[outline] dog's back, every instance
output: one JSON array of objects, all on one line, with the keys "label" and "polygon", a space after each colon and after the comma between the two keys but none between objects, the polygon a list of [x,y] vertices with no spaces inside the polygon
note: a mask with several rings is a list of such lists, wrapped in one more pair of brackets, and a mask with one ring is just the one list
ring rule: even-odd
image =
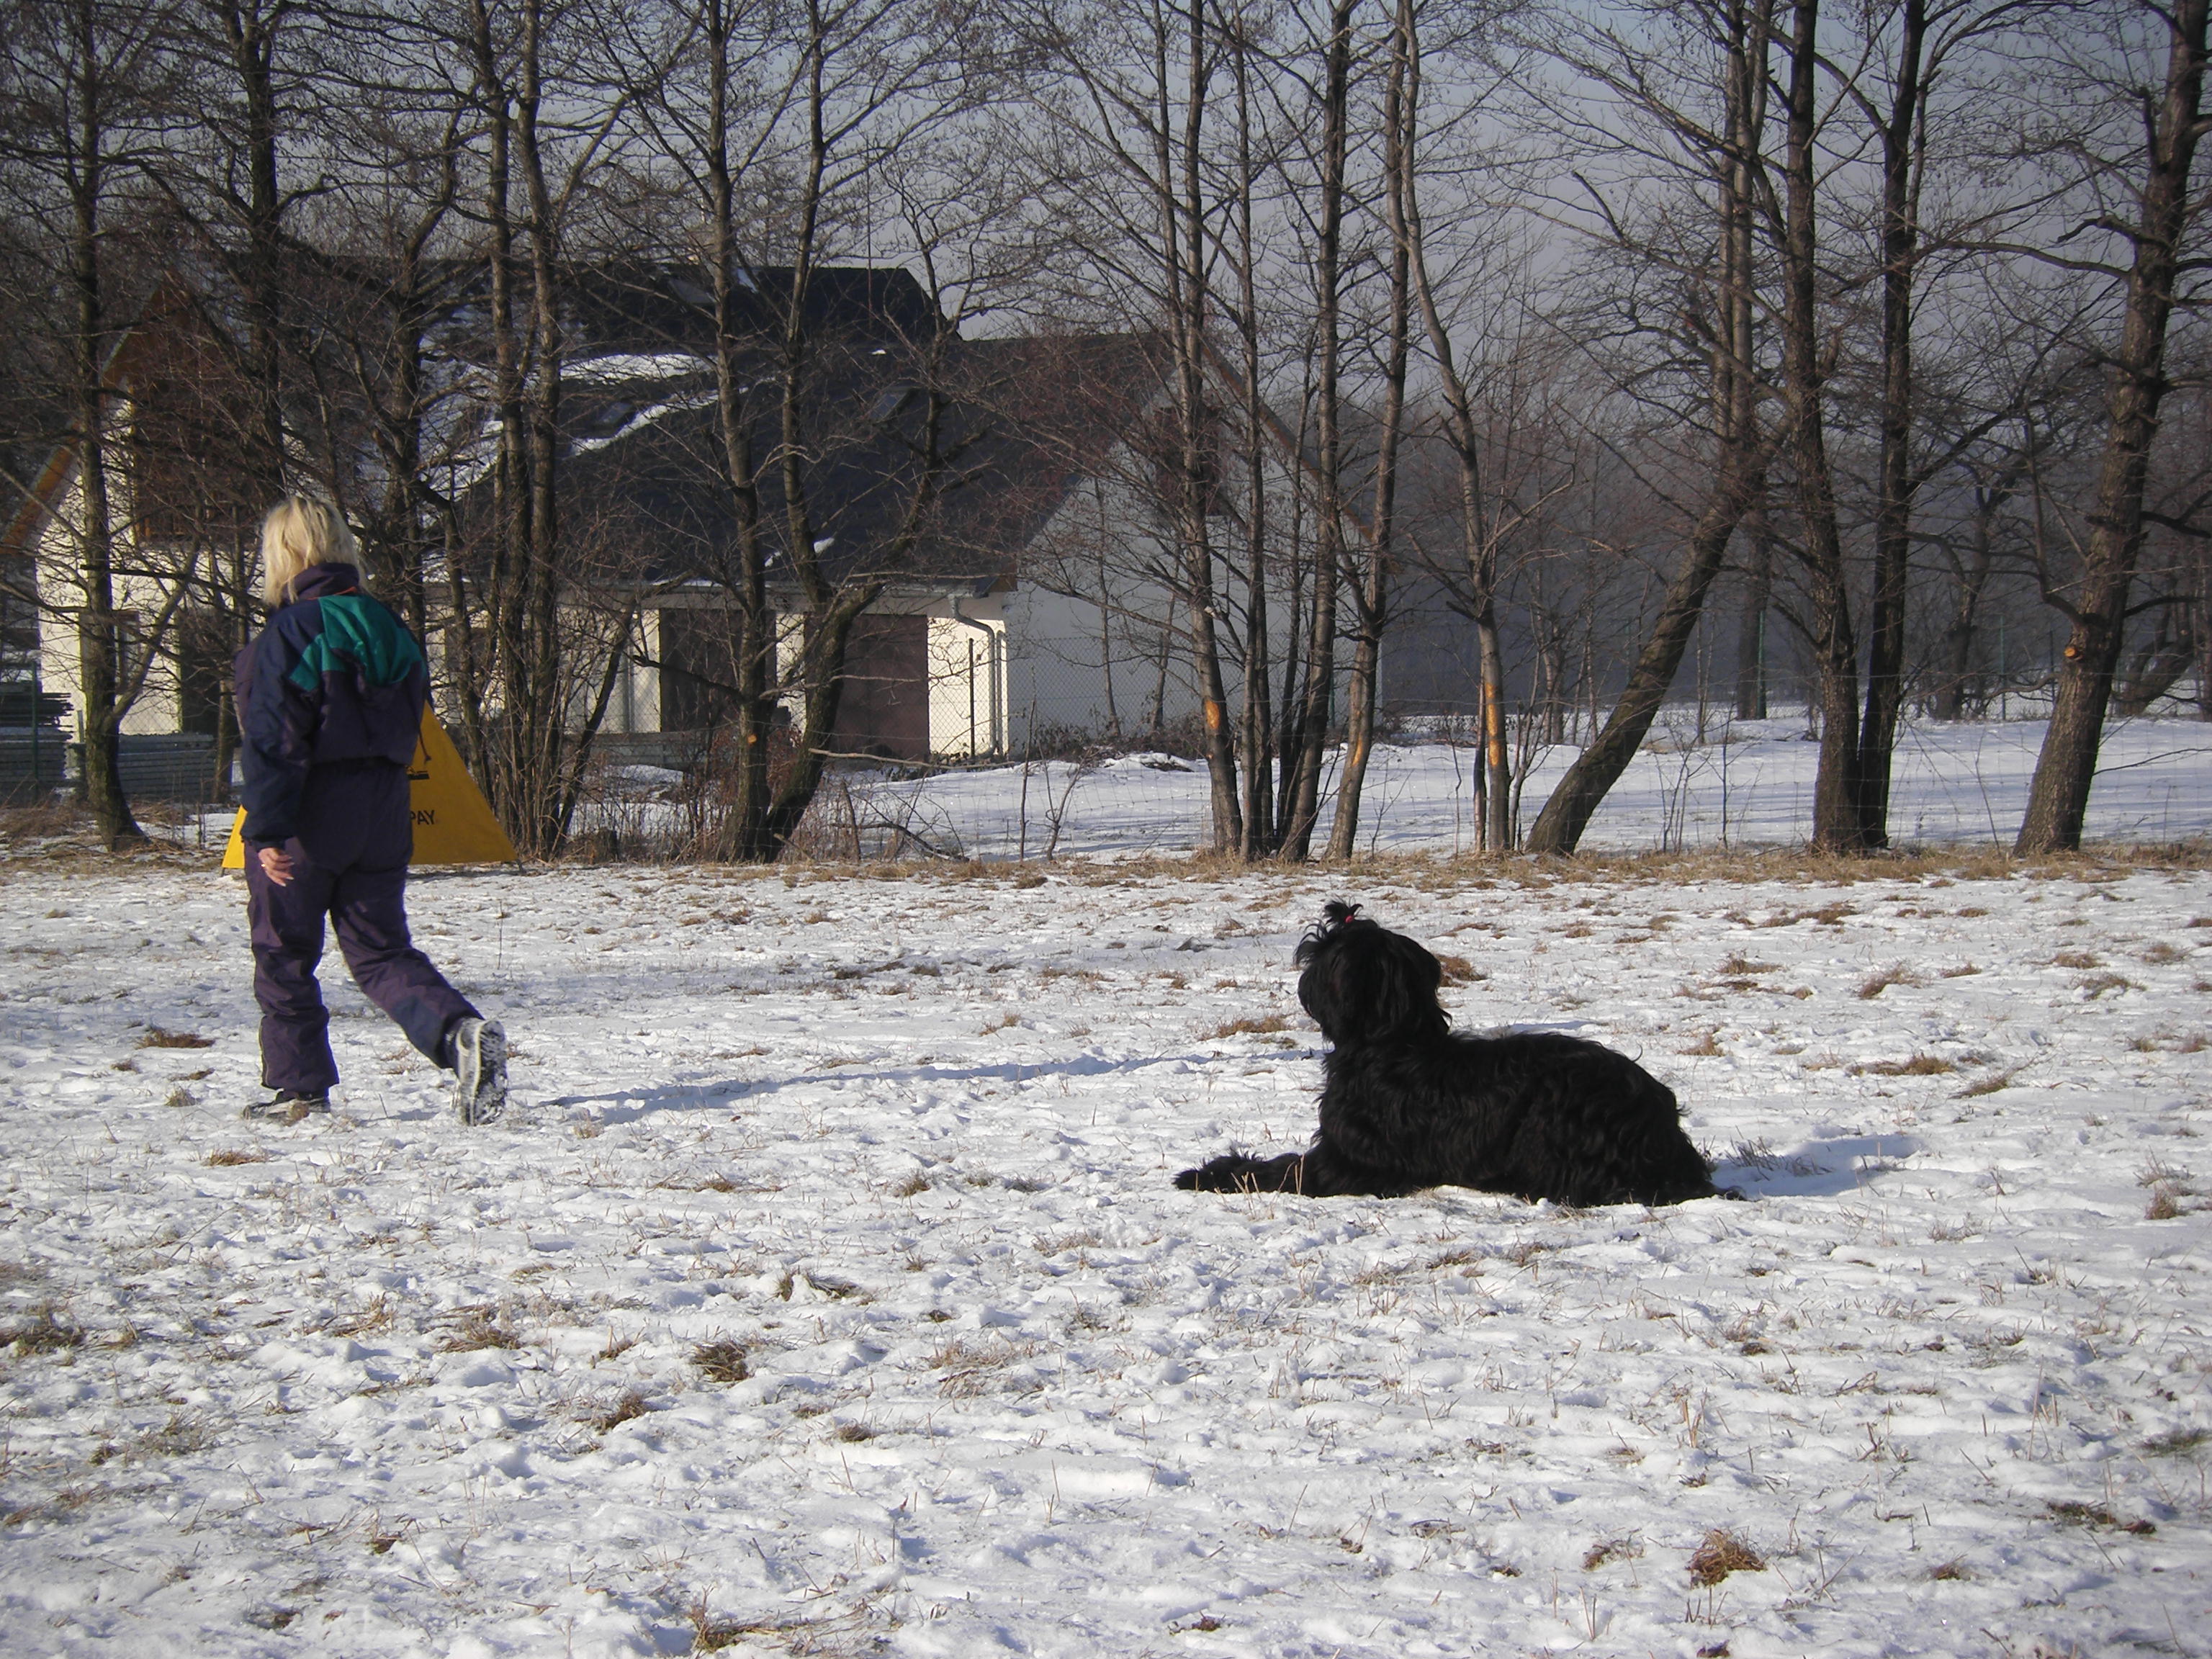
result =
[{"label": "dog's back", "polygon": [[1678,1103],[1672,1091],[1626,1056],[1584,1039],[1553,1032],[1475,1036],[1457,1033],[1407,1042],[1340,1044],[1328,1057],[1321,1111],[1322,1140],[1362,1165],[1405,1173],[1418,1184],[1456,1184],[1583,1206],[1632,1201],[1666,1204],[1713,1193],[1709,1168],[1680,1127]]}]

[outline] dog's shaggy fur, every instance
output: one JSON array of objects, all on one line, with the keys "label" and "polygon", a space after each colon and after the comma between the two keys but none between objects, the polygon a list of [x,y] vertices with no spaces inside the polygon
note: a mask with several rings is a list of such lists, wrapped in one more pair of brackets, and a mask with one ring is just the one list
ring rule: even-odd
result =
[{"label": "dog's shaggy fur", "polygon": [[1413,940],[1356,915],[1357,907],[1332,901],[1323,921],[1298,946],[1299,1000],[1329,1041],[1317,1136],[1310,1151],[1261,1160],[1231,1153],[1176,1176],[1182,1189],[1393,1196],[1447,1183],[1583,1206],[1621,1202],[1667,1203],[1715,1194],[1710,1168],[1681,1129],[1674,1094],[1626,1056],[1563,1034],[1455,1035],[1437,997],[1443,975],[1437,957]]}]

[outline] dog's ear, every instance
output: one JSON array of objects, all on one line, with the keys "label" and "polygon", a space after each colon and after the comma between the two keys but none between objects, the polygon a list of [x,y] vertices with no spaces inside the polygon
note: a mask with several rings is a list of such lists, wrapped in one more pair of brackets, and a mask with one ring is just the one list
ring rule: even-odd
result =
[{"label": "dog's ear", "polygon": [[1348,981],[1351,969],[1343,938],[1319,930],[1309,934],[1297,949],[1296,962],[1302,970],[1297,985],[1299,1003],[1331,1042],[1341,1042],[1346,1033],[1360,1022],[1357,995]]}]

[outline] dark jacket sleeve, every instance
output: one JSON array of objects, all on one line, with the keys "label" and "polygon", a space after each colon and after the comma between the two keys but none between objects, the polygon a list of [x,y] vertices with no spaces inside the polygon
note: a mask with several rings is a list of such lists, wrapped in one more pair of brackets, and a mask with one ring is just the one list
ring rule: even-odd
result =
[{"label": "dark jacket sleeve", "polygon": [[319,679],[313,693],[300,689],[291,673],[301,659],[302,643],[274,618],[240,657],[234,684],[241,736],[242,798],[247,815],[240,836],[248,845],[280,845],[296,834],[300,805],[312,759],[320,714]]}]

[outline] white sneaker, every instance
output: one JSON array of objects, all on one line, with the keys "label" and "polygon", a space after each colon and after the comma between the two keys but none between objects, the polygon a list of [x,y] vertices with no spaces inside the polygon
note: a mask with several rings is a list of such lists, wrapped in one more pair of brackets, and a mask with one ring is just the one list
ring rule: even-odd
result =
[{"label": "white sneaker", "polygon": [[480,1126],[495,1120],[503,1109],[507,1092],[506,1034],[500,1021],[471,1018],[460,1021],[454,1029],[451,1039],[454,1064],[453,1100],[457,1117],[464,1125]]}]

